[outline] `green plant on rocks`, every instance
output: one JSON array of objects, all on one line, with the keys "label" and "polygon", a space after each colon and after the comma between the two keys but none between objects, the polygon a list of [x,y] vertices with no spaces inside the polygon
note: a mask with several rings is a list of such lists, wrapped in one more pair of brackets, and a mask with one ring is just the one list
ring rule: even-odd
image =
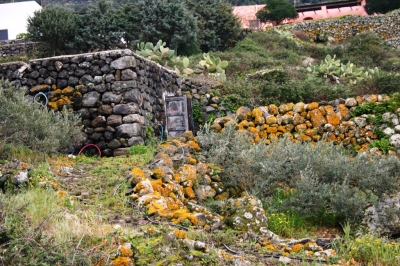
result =
[{"label": "green plant on rocks", "polygon": [[178,74],[182,73],[186,75],[189,75],[193,73],[192,69],[188,68],[190,62],[187,57],[182,58],[174,55],[176,51],[164,46],[167,44],[161,40],[160,40],[154,45],[150,42],[145,43],[143,42],[137,44],[137,48],[136,53],[153,61],[163,66],[171,68],[175,70]]},{"label": "green plant on rocks", "polygon": [[359,82],[363,80],[371,78],[375,74],[379,73],[379,69],[376,67],[373,69],[364,69],[364,67],[359,68],[352,63],[342,64],[340,58],[336,60],[336,56],[327,55],[323,61],[319,65],[315,66],[310,64],[307,68],[309,74],[308,78],[312,80],[316,78],[324,78],[333,83],[357,84]]},{"label": "green plant on rocks", "polygon": [[208,53],[204,53],[203,55],[203,59],[199,63],[198,69],[197,69],[193,72],[198,73],[202,73],[208,78],[209,74],[212,73],[217,73],[217,75],[219,75],[224,76],[225,72],[225,68],[226,69],[228,65],[228,61],[222,60],[218,57],[213,56],[215,55],[211,55]]}]

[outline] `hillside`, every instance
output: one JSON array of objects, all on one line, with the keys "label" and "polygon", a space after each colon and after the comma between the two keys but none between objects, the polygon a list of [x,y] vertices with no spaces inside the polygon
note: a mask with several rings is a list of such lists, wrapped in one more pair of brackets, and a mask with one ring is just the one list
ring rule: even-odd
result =
[{"label": "hillside", "polygon": [[[142,105],[151,110],[149,102],[157,102],[157,93],[145,94],[147,87],[140,87],[125,91],[125,84],[152,84],[148,77],[165,81],[170,72],[146,59],[146,65],[126,49],[127,60],[116,59],[118,51],[100,52],[34,60],[34,67],[15,67],[5,73],[25,81],[30,90],[17,89],[8,82],[0,82],[0,265],[284,265],[400,265],[400,181],[400,138],[392,142],[392,136],[400,135],[400,50],[390,46],[374,33],[368,32],[338,40],[322,34],[309,35],[302,31],[289,32],[281,28],[277,30],[252,32],[227,51],[208,54],[209,60],[229,62],[223,73],[200,74],[183,81],[186,90],[181,89],[192,101],[194,122],[201,127],[196,136],[190,130],[176,138],[160,136],[163,130],[151,125],[152,113],[139,111]],[[83,123],[89,144],[96,143],[103,148],[124,147],[125,154],[114,157],[100,157],[93,145],[81,146],[72,154],[61,153],[77,140]],[[127,146],[129,139],[118,131],[117,127],[124,118],[135,122],[146,136],[144,145]],[[41,73],[50,81],[59,75],[68,84],[40,85]],[[73,106],[74,99],[85,122],[69,113],[63,106]],[[207,53],[190,55],[190,65],[194,70]],[[47,103],[63,111],[59,116],[43,107]],[[132,105],[124,103],[121,97],[123,93],[132,99]],[[138,125],[141,119],[150,123]],[[111,115],[115,108],[120,114]]]}]

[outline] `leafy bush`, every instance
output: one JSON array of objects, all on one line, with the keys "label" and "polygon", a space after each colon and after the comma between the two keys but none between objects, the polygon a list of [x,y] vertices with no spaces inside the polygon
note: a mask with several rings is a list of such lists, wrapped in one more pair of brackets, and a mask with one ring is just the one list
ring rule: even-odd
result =
[{"label": "leafy bush", "polygon": [[206,151],[208,161],[222,166],[224,170],[222,174],[227,186],[239,186],[258,197],[265,198],[273,197],[276,189],[280,188],[292,191],[291,196],[283,200],[281,206],[271,206],[280,211],[288,210],[311,217],[334,216],[337,223],[347,220],[354,221],[362,217],[364,208],[367,202],[374,202],[384,194],[393,192],[400,187],[398,182],[400,167],[399,159],[388,157],[370,157],[373,155],[359,154],[354,157],[349,157],[349,152],[337,145],[320,141],[315,146],[305,143],[297,143],[284,139],[274,142],[270,146],[263,143],[253,144],[247,139],[250,137],[237,132],[232,128],[227,128],[221,133],[210,132],[206,126],[204,131],[199,133],[199,142]]},{"label": "leafy bush", "polygon": [[18,144],[22,144],[34,150],[46,153],[54,153],[64,151],[79,141],[82,135],[81,128],[78,124],[80,117],[66,110],[61,113],[57,113],[42,108],[38,105],[33,103],[24,95],[25,89],[15,89],[7,82],[0,80],[0,121],[2,121],[0,125],[0,136],[2,142]]},{"label": "leafy bush", "polygon": [[129,153],[132,155],[141,155],[145,154],[149,152],[149,148],[147,146],[143,145],[134,145],[129,148]]},{"label": "leafy bush", "polygon": [[347,97],[353,94],[350,88],[340,84],[329,84],[321,80],[312,81],[310,80],[303,81],[291,80],[287,82],[279,84],[272,82],[267,82],[261,85],[261,91],[262,101],[264,104],[269,103],[273,103],[277,104],[293,102],[294,103],[303,101],[304,102],[310,102],[336,99],[340,97]]},{"label": "leafy bush", "polygon": [[400,74],[382,72],[377,75],[373,76],[372,79],[365,80],[359,83],[355,88],[355,95],[378,94],[391,94],[399,91],[400,78]]},{"label": "leafy bush", "polygon": [[370,32],[359,34],[353,37],[348,40],[348,44],[345,49],[347,55],[349,60],[358,66],[362,66],[370,68],[375,67],[382,67],[385,61],[393,57],[399,56],[399,52],[395,49],[386,44],[376,33]]}]

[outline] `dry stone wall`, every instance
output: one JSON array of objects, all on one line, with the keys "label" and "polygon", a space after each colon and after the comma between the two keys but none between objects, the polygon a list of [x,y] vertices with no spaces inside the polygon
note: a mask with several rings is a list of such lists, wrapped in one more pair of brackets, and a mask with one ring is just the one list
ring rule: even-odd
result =
[{"label": "dry stone wall", "polygon": [[368,32],[374,32],[379,35],[382,39],[386,40],[395,47],[399,47],[400,45],[399,39],[400,35],[400,10],[386,15],[366,16],[349,16],[339,19],[332,19],[312,21],[307,21],[283,27],[286,27],[293,32],[296,31],[301,31],[306,33],[313,39],[317,39],[317,36],[326,36],[332,38],[332,41],[338,42],[346,39],[359,33]]},{"label": "dry stone wall", "polygon": [[9,57],[11,57],[17,55],[22,55],[31,53],[37,46],[38,43],[34,42],[28,42],[24,40],[11,40],[7,41],[0,41],[0,57],[4,58]]},{"label": "dry stone wall", "polygon": [[[215,131],[219,132],[229,125],[234,125],[237,130],[248,133],[251,141],[256,142],[264,141],[267,144],[280,137],[285,136],[295,141],[312,142],[323,140],[331,141],[335,144],[341,144],[345,147],[351,147],[362,152],[368,151],[370,142],[379,138],[372,123],[372,115],[363,115],[359,117],[352,117],[351,111],[355,109],[358,105],[369,102],[376,103],[382,102],[388,100],[389,96],[377,95],[367,95],[354,98],[340,99],[331,102],[322,104],[315,102],[305,104],[304,102],[283,104],[279,106],[272,104],[265,106],[261,106],[253,109],[243,106],[238,109],[235,114],[215,119],[211,127]],[[380,128],[389,139],[391,145],[398,151],[389,151],[389,153],[400,155],[400,125],[399,121],[400,115],[400,107],[394,113],[387,112],[381,116],[386,123]],[[376,153],[382,152],[375,148],[372,151]]]},{"label": "dry stone wall", "polygon": [[101,150],[103,155],[110,156],[126,153],[128,148],[133,145],[143,143],[148,125],[157,129],[157,124],[163,124],[165,117],[163,95],[180,95],[180,80],[176,73],[167,69],[128,50],[115,50],[110,51],[30,60],[30,64],[19,62],[0,65],[0,78],[8,79],[17,87],[26,86],[30,95],[38,102],[45,103],[47,97],[47,106],[59,112],[64,108],[72,109],[81,115],[86,137],[86,144],[96,144]]}]

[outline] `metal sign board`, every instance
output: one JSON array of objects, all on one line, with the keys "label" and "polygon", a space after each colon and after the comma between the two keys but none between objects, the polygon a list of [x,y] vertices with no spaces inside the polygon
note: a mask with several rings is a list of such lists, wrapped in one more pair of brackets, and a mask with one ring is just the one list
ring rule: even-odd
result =
[{"label": "metal sign board", "polygon": [[182,134],[187,130],[189,130],[188,109],[187,103],[187,99],[186,94],[182,96],[166,97],[165,100],[166,127],[167,134],[174,137]]}]

